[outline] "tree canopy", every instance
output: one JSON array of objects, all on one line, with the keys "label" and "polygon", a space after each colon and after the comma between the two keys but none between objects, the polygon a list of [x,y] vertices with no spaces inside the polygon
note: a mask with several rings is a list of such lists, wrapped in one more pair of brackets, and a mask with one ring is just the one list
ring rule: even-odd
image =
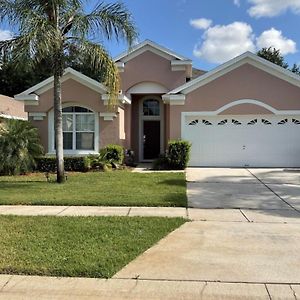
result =
[{"label": "tree canopy", "polygon": [[279,66],[289,70],[296,74],[300,75],[300,68],[295,62],[291,68],[288,63],[285,61],[284,57],[281,53],[280,50],[273,47],[268,47],[270,48],[263,48],[257,52],[257,55]]}]

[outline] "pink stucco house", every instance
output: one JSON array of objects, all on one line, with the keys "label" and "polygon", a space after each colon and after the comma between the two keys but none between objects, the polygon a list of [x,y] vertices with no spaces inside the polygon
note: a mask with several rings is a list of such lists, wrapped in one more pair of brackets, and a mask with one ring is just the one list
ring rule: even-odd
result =
[{"label": "pink stucco house", "polygon": [[[119,106],[115,112],[107,111],[107,94],[106,87],[94,80],[70,68],[66,69],[62,81],[62,91],[64,122],[64,146],[66,155],[81,155],[98,152],[100,148],[110,143],[120,144],[129,149],[134,150],[137,161],[151,161],[164,151],[169,139],[188,139],[192,144],[190,166],[199,166],[300,167],[300,77],[249,52],[243,54],[227,62],[208,72],[198,71],[197,77],[193,79],[192,61],[176,53],[150,41],[146,41],[114,58],[120,73],[122,87],[119,98]],[[43,144],[48,154],[54,154],[53,78],[50,78],[14,97],[24,102],[31,121],[39,130]]]}]

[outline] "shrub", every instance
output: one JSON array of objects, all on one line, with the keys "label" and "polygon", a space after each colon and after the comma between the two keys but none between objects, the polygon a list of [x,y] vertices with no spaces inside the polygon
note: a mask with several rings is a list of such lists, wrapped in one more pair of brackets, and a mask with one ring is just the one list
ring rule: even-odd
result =
[{"label": "shrub", "polygon": [[104,148],[100,150],[100,160],[103,162],[113,164],[113,165],[116,164],[118,165],[123,164],[124,160],[124,149],[123,147],[119,145],[115,145],[111,144],[112,145],[108,145]]},{"label": "shrub", "polygon": [[161,154],[155,161],[154,159],[153,165],[153,169],[156,170],[165,170],[169,169],[169,166],[168,159],[166,154]]},{"label": "shrub", "polygon": [[135,162],[135,160],[134,151],[129,149],[126,149],[125,152],[124,162],[126,166],[136,167],[138,165]]},{"label": "shrub", "polygon": [[188,164],[190,156],[190,151],[191,145],[188,141],[180,140],[176,140],[174,141],[170,141],[168,144],[167,156],[168,160],[169,168],[171,169],[175,169],[182,170],[186,168]]},{"label": "shrub", "polygon": [[[64,159],[65,167],[65,171],[84,172],[88,171],[92,168],[91,163],[91,158],[86,156],[84,157],[65,157]],[[56,172],[56,159],[53,155],[53,157],[46,157],[48,156],[44,157],[37,158],[37,165],[36,170],[42,172]]]},{"label": "shrub", "polygon": [[0,126],[0,174],[5,175],[11,175],[24,174],[33,170],[36,165],[36,157],[43,155],[43,149],[38,134],[37,128],[33,127],[31,123],[27,121],[15,120],[7,120]]},{"label": "shrub", "polygon": [[160,170],[182,170],[186,168],[188,164],[190,153],[191,144],[189,142],[181,140],[177,140],[175,141],[171,141],[168,143],[168,147],[166,152],[163,156],[162,154],[158,159],[154,161],[153,165],[153,169]]},{"label": "shrub", "polygon": [[90,169],[98,170],[107,171],[112,169],[112,164],[111,162],[103,161],[100,156],[101,155],[92,155],[88,157],[89,161],[89,165]]}]

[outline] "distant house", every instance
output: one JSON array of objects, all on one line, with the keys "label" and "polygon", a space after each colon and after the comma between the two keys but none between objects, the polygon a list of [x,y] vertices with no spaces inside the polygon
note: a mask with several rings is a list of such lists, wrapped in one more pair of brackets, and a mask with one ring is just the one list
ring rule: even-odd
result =
[{"label": "distant house", "polygon": [[24,107],[24,103],[16,100],[13,98],[4,95],[0,95],[0,119],[14,119],[27,120],[27,112],[25,112]]},{"label": "distant house", "polygon": [[[120,72],[121,86],[118,106],[114,112],[108,109],[108,92],[104,85],[70,68],[66,69],[62,78],[63,123],[64,149],[66,155],[82,155],[96,153],[107,144],[116,143],[134,151],[136,161],[151,161],[163,153],[169,140],[180,139],[189,140],[192,144],[190,166],[261,167],[300,167],[300,76],[282,68],[248,51],[208,72],[192,68],[192,61],[151,41],[146,41],[114,58]],[[53,76],[14,97],[25,103],[25,108],[29,115],[29,120],[38,128],[45,150],[49,154],[55,154],[53,98]]]}]

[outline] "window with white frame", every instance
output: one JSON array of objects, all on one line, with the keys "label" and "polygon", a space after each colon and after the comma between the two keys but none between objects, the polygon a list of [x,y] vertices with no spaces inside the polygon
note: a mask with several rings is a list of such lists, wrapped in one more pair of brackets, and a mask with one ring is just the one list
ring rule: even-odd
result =
[{"label": "window with white frame", "polygon": [[160,116],[160,104],[158,100],[154,99],[148,99],[143,102],[143,115],[146,116]]},{"label": "window with white frame", "polygon": [[95,146],[95,114],[90,110],[82,107],[76,106],[72,106],[63,108],[62,112],[63,124],[63,146],[64,150],[94,150]]}]

